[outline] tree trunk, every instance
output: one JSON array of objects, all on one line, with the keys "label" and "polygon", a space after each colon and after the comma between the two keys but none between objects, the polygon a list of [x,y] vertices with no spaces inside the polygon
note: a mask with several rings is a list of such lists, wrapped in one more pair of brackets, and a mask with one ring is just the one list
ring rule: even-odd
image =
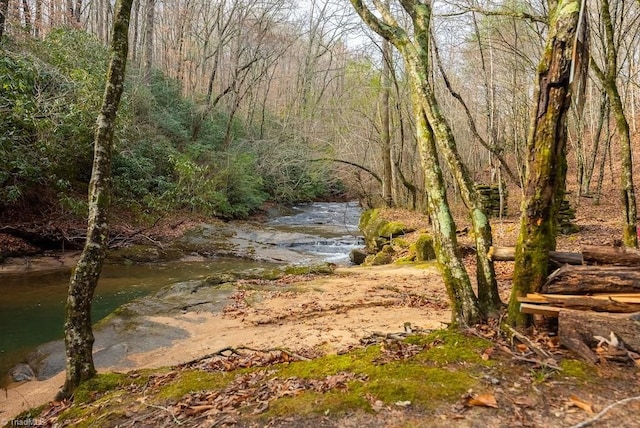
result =
[{"label": "tree trunk", "polygon": [[66,363],[66,377],[64,386],[58,394],[58,399],[69,398],[80,383],[96,375],[92,354],[94,340],[91,322],[91,307],[93,297],[106,255],[108,234],[108,210],[110,202],[111,180],[111,164],[116,116],[123,89],[128,48],[128,31],[132,0],[118,0],[115,13],[109,66],[101,111],[98,117],[94,143],[94,159],[89,191],[89,211],[86,243],[76,267],[73,272],[70,283],[66,309],[65,335]]},{"label": "tree trunk", "polygon": [[[379,2],[375,4],[383,18],[384,22],[377,18],[361,0],[351,0],[352,5],[367,25],[397,48],[404,57],[409,79],[414,112],[416,119],[416,131],[425,179],[425,187],[428,198],[428,209],[434,231],[436,256],[441,270],[452,308],[452,325],[467,325],[480,321],[483,315],[458,251],[455,223],[451,214],[446,196],[446,189],[439,162],[434,139],[441,139],[446,129],[442,123],[432,121],[433,110],[439,111],[438,105],[432,105],[433,99],[425,97],[425,85],[428,81],[427,70],[430,38],[429,27],[431,10],[429,5],[416,1],[402,2],[404,8],[412,18],[414,26],[414,40],[410,39],[406,31],[397,25],[389,10]],[[452,158],[446,154],[447,162]]]},{"label": "tree trunk", "polygon": [[619,47],[614,40],[614,29],[608,0],[601,0],[601,16],[604,24],[606,47],[606,70],[601,70],[593,60],[592,67],[604,87],[610,102],[611,110],[614,116],[620,142],[621,152],[621,191],[623,210],[623,228],[622,239],[625,246],[634,248],[638,246],[637,225],[637,209],[633,178],[632,143],[630,136],[630,130],[617,84],[618,67],[617,60]]},{"label": "tree trunk", "polygon": [[599,149],[603,126],[607,108],[607,99],[606,94],[603,93],[600,105],[598,120],[595,133],[593,137],[593,145],[591,157],[585,171],[584,185],[582,193],[586,195],[591,193],[590,187],[594,172],[596,168],[596,162]]},{"label": "tree trunk", "polygon": [[29,34],[31,34],[32,28],[32,20],[30,6],[27,0],[22,0],[22,4],[24,23],[24,27],[25,31]]},{"label": "tree trunk", "polygon": [[381,145],[383,169],[383,184],[382,193],[384,204],[388,207],[394,206],[394,202],[392,192],[392,167],[391,144],[390,121],[390,107],[389,103],[391,88],[391,47],[389,42],[384,38],[382,48],[383,58],[381,104],[380,108],[381,120]]},{"label": "tree trunk", "polygon": [[42,34],[43,30],[42,7],[42,0],[35,0],[35,13],[34,30],[34,34],[35,38],[39,38]]},{"label": "tree trunk", "polygon": [[154,32],[155,10],[155,0],[147,0],[146,8],[145,31],[145,41],[143,75],[143,80],[145,84],[149,84],[151,80],[151,71],[153,63],[153,38]]},{"label": "tree trunk", "polygon": [[9,0],[0,0],[0,43],[2,40],[2,38],[4,34],[6,23],[6,19],[8,11],[9,5]]},{"label": "tree trunk", "polygon": [[430,67],[429,63],[428,46],[430,38],[430,11],[427,5],[422,4],[414,6],[413,13],[414,26],[416,33],[416,38],[426,47],[418,52],[407,52],[406,47],[404,55],[413,59],[408,62],[407,71],[416,84],[416,90],[420,95],[421,105],[434,132],[436,142],[459,187],[463,201],[469,212],[476,242],[477,280],[478,297],[482,312],[485,314],[497,312],[501,307],[502,303],[499,296],[493,263],[488,256],[492,243],[492,231],[487,215],[484,211],[480,199],[470,175],[458,152],[452,130],[442,112],[429,82],[426,72]]},{"label": "tree trunk", "polygon": [[[414,109],[416,113],[416,129],[421,157],[421,161],[425,177],[425,187],[428,198],[428,211],[434,231],[434,245],[437,259],[452,308],[452,326],[471,325],[481,320],[482,316],[479,303],[474,293],[467,273],[459,254],[458,249],[455,223],[450,211],[446,195],[446,188],[438,161],[433,132],[421,107],[421,102],[417,99],[414,103]],[[420,98],[414,92],[413,98]]]},{"label": "tree trunk", "polygon": [[569,89],[573,44],[578,21],[581,1],[577,0],[560,0],[555,11],[552,10],[549,34],[544,53],[538,68],[538,86],[534,95],[535,107],[532,112],[531,122],[528,139],[527,180],[524,192],[520,230],[516,251],[513,285],[509,307],[509,323],[523,326],[530,322],[530,318],[520,312],[517,298],[541,287],[548,273],[548,252],[555,249],[556,219],[565,190],[566,168],[567,115],[571,102],[571,95]]},{"label": "tree trunk", "polygon": [[138,52],[139,26],[140,14],[140,10],[141,0],[135,0],[132,7],[133,11],[132,13],[133,17],[133,32],[130,50],[131,52],[131,62],[135,65],[139,65]]}]

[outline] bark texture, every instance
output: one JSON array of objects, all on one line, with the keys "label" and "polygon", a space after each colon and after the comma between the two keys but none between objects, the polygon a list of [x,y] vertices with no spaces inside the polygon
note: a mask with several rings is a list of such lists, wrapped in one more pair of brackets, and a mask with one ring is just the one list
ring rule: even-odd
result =
[{"label": "bark texture", "polygon": [[107,81],[100,114],[98,115],[94,143],[94,156],[93,167],[89,190],[89,209],[87,239],[78,263],[72,274],[67,301],[65,326],[66,372],[65,384],[58,394],[58,399],[69,398],[80,383],[91,378],[96,374],[92,354],[94,340],[91,319],[91,309],[93,297],[106,255],[108,235],[108,210],[110,202],[111,178],[111,166],[115,120],[123,89],[128,48],[128,29],[132,0],[118,0],[115,13]]},{"label": "bark texture", "polygon": [[527,144],[527,175],[522,208],[521,223],[516,252],[512,293],[509,305],[509,322],[522,326],[529,323],[530,319],[520,312],[517,298],[539,289],[547,278],[549,251],[556,249],[556,217],[564,194],[566,174],[567,117],[571,101],[571,94],[569,88],[573,46],[579,16],[580,0],[560,0],[552,14],[549,33],[544,53],[538,68],[538,83],[534,97],[534,102]]},{"label": "bark texture", "polygon": [[[425,97],[425,85],[428,89],[429,51],[430,37],[429,28],[431,13],[431,5],[416,1],[401,1],[402,6],[413,21],[413,38],[398,24],[388,8],[379,1],[373,2],[383,19],[379,19],[361,0],[350,0],[356,11],[368,26],[396,47],[404,58],[411,86],[413,108],[416,119],[416,131],[425,178],[425,187],[429,201],[428,209],[434,231],[436,255],[450,299],[452,307],[452,324],[466,325],[480,321],[483,315],[477,298],[473,291],[469,278],[459,255],[454,223],[446,197],[446,191],[439,163],[436,142],[441,150],[450,150],[453,139],[449,141],[442,141],[448,129],[446,123],[435,121],[434,110],[439,111],[434,98]],[[449,164],[450,168],[455,171],[457,177],[464,173],[457,170],[459,164]],[[450,152],[444,152],[447,163],[456,156]],[[485,254],[484,259],[490,263]],[[472,214],[472,219],[478,218]]]}]

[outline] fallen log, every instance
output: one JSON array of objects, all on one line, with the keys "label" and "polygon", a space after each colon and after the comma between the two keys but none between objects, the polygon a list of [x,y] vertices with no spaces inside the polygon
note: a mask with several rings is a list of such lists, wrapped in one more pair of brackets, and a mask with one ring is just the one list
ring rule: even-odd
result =
[{"label": "fallen log", "polygon": [[609,293],[640,292],[640,269],[629,267],[607,266],[575,266],[565,265],[551,274],[538,292],[545,294],[578,294]]},{"label": "fallen log", "polygon": [[586,264],[596,264],[640,267],[640,250],[631,248],[621,247],[595,246],[584,246],[582,249],[583,258]]},{"label": "fallen log", "polygon": [[[583,264],[583,258],[581,253],[567,252],[550,251],[549,256],[550,262],[560,266],[566,264],[575,265],[579,265]],[[515,261],[515,247],[491,247],[488,256],[491,261]]]},{"label": "fallen log", "polygon": [[560,344],[575,352],[585,359],[593,363],[599,360],[598,356],[590,349],[600,341],[595,337],[611,338],[612,334],[621,339],[623,348],[634,352],[640,352],[640,313],[629,315],[602,313],[562,309],[559,313],[558,333]]}]

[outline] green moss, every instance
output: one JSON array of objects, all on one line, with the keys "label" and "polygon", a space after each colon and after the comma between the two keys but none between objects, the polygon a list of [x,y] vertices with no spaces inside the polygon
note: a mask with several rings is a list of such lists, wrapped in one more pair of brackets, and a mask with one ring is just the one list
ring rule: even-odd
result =
[{"label": "green moss", "polygon": [[392,263],[393,259],[393,254],[395,254],[395,251],[391,245],[385,245],[378,253],[372,256],[368,256],[365,260],[363,264],[364,265],[376,266],[388,264]]},{"label": "green moss", "polygon": [[325,263],[323,264],[308,266],[287,266],[284,271],[288,275],[295,275],[328,274],[332,274],[335,268]]},{"label": "green moss", "polygon": [[173,381],[162,388],[157,395],[158,398],[165,399],[177,399],[191,392],[219,389],[223,388],[233,379],[235,375],[230,373],[216,373],[194,370],[192,371],[181,371]]},{"label": "green moss", "polygon": [[587,381],[592,379],[593,367],[587,363],[583,361],[579,360],[567,359],[563,359],[559,364],[561,370],[559,375],[565,377],[570,377],[582,381]]},{"label": "green moss", "polygon": [[[358,410],[371,411],[370,403],[365,397],[372,397],[389,405],[399,401],[410,401],[412,405],[422,409],[432,409],[445,400],[455,399],[467,390],[475,385],[475,380],[465,371],[455,371],[445,368],[427,366],[416,358],[382,364],[375,361],[380,355],[380,346],[373,346],[365,349],[355,351],[347,355],[334,355],[307,362],[293,363],[282,367],[276,375],[281,378],[296,377],[307,379],[320,379],[330,375],[342,372],[351,372],[362,379],[349,382],[347,390],[333,390],[324,394],[308,391],[293,397],[282,398],[272,403],[268,413],[268,417],[281,416],[293,413],[300,415],[319,414],[342,414],[348,411]],[[428,341],[427,336],[421,339]]]},{"label": "green moss", "polygon": [[403,265],[413,264],[415,260],[415,255],[409,254],[409,255],[399,258],[394,261],[394,264]]},{"label": "green moss", "polygon": [[2,426],[5,427],[20,426],[18,421],[27,421],[27,420],[31,421],[35,419],[39,418],[42,413],[49,406],[47,403],[42,405],[22,412],[4,425]]},{"label": "green moss", "polygon": [[401,238],[394,238],[392,241],[392,245],[402,248],[409,248],[411,244],[407,239]]},{"label": "green moss", "polygon": [[394,221],[388,222],[385,221],[384,223],[380,225],[379,232],[379,236],[384,237],[390,237],[390,238],[410,232],[412,230],[402,223]]},{"label": "green moss", "polygon": [[416,241],[412,249],[415,253],[416,261],[426,261],[435,260],[436,256],[434,246],[434,241],[432,236],[428,234],[421,234]]},{"label": "green moss", "polygon": [[94,400],[98,397],[107,392],[115,390],[127,383],[130,379],[127,374],[115,373],[103,373],[97,375],[91,379],[82,383],[76,390],[74,394],[74,403],[79,404],[86,403]]},{"label": "green moss", "polygon": [[417,357],[420,361],[428,362],[432,364],[444,365],[456,363],[464,363],[479,364],[487,366],[493,363],[490,361],[484,361],[481,356],[483,351],[492,346],[490,342],[476,337],[468,337],[454,330],[438,330],[426,336],[412,336],[407,338],[406,341],[413,344],[424,345],[429,348]]},{"label": "green moss", "polygon": [[381,250],[383,246],[389,243],[391,239],[409,232],[413,230],[400,222],[389,221],[381,217],[378,209],[364,211],[360,218],[359,227],[364,236],[366,245],[369,250],[373,252],[377,252]]}]

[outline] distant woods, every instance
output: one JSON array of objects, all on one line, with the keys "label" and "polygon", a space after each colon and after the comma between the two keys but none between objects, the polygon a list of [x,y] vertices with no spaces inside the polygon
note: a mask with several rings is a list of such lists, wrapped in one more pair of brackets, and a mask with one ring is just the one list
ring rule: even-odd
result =
[{"label": "distant woods", "polygon": [[[428,204],[419,153],[407,68],[399,52],[366,27],[346,1],[233,0],[133,1],[130,31],[129,70],[116,138],[114,165],[114,197],[139,211],[184,209],[229,217],[247,216],[267,199],[289,202],[341,196],[359,199],[364,205],[394,205],[424,210]],[[91,127],[98,107],[113,14],[111,2],[103,0],[0,0],[0,35],[2,42],[0,110],[10,118],[1,124],[0,194],[3,206],[30,203],[44,184],[53,203],[50,209],[62,213],[83,213],[87,208],[76,194],[85,194],[89,173]],[[549,29],[547,2],[457,0],[433,3],[427,80],[456,142],[458,154],[473,182],[509,186],[511,200],[516,200],[525,181],[528,133],[538,66]],[[597,204],[612,179],[625,206],[625,241],[632,245],[635,212],[630,144],[638,133],[640,98],[640,1],[586,0],[591,37],[590,70],[579,105],[576,98],[568,116],[568,181],[578,184],[574,192]],[[455,172],[445,162],[442,177],[450,195],[462,198]],[[390,12],[395,15],[404,2],[388,1]]]}]

